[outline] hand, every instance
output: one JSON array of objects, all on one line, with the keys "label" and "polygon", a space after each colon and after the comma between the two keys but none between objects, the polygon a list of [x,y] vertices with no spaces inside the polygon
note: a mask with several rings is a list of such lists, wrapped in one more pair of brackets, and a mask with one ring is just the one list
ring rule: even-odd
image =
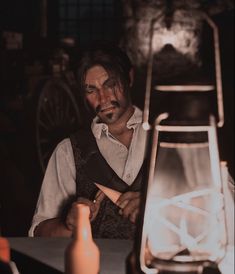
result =
[{"label": "hand", "polygon": [[73,203],[67,215],[66,220],[65,222],[68,229],[72,231],[76,226],[76,205],[79,204],[83,204],[89,206],[90,210],[90,221],[93,221],[96,217],[98,213],[100,206],[101,203],[105,196],[105,194],[101,191],[99,190],[96,195],[95,200],[95,202],[88,199],[84,198],[81,197],[77,199],[77,201]]},{"label": "hand", "polygon": [[90,216],[90,220],[93,221],[96,217],[98,213],[100,206],[100,205],[102,201],[105,197],[106,195],[100,190],[99,190],[96,195],[94,200],[93,201],[94,209],[92,213],[92,216]]},{"label": "hand", "polygon": [[139,214],[140,200],[140,192],[130,192],[130,191],[121,195],[117,201],[116,204],[121,208],[119,212],[121,214],[125,217],[128,218],[131,222],[135,223]]}]

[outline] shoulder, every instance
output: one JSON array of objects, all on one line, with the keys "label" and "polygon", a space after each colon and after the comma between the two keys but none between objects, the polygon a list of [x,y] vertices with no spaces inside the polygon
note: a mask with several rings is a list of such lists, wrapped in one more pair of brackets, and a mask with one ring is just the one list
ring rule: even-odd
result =
[{"label": "shoulder", "polygon": [[91,130],[92,129],[80,129],[75,133],[69,136],[71,137],[69,137],[72,147],[76,147],[85,148],[94,143],[95,138]]},{"label": "shoulder", "polygon": [[71,142],[69,138],[65,138],[67,139],[63,139],[56,147],[54,151],[55,154],[58,155],[62,155],[60,154],[67,155],[72,153],[72,149]]},{"label": "shoulder", "polygon": [[72,137],[73,138],[77,138],[79,139],[84,138],[91,135],[93,136],[93,134],[91,130],[92,129],[80,129],[78,130],[74,133],[69,136],[70,141]]}]

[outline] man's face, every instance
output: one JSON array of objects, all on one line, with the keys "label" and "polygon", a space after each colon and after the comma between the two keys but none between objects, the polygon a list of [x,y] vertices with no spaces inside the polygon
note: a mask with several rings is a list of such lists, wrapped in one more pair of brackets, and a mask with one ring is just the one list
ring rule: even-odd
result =
[{"label": "man's face", "polygon": [[85,97],[88,102],[90,106],[95,112],[101,120],[103,122],[107,124],[113,124],[125,113],[128,108],[130,104],[129,100],[127,99],[121,86],[118,82],[118,80],[113,78],[109,76],[105,69],[101,66],[96,65],[88,70],[85,79]]}]

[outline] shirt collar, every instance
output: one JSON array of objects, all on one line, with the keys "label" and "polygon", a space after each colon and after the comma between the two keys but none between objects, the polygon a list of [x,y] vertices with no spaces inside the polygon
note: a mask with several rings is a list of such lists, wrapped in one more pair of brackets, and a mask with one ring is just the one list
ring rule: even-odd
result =
[{"label": "shirt collar", "polygon": [[[100,122],[98,116],[96,116],[93,120],[92,124],[91,125],[91,129],[96,139],[100,139],[102,132],[107,136],[109,132],[108,133],[108,128],[107,124]],[[134,112],[132,116],[130,118],[127,123],[127,128],[134,128],[139,124],[142,122],[142,112],[138,107],[134,106]]]}]

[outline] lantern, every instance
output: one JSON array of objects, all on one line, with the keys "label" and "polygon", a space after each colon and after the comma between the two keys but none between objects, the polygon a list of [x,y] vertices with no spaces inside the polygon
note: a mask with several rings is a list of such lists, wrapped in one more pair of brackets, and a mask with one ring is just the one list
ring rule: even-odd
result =
[{"label": "lantern", "polygon": [[194,99],[203,92],[216,92],[216,101],[217,113],[213,113],[213,109],[209,107],[202,115],[200,106],[210,105],[210,100],[198,103],[195,109],[189,108],[183,104],[178,107],[176,114],[168,110],[157,116],[151,126],[149,122],[150,109],[149,108],[152,90],[152,69],[153,65],[152,40],[154,28],[151,29],[151,34],[143,120],[143,129],[152,130],[152,141],[150,151],[150,157],[145,206],[140,249],[140,263],[143,273],[163,273],[167,272],[182,273],[202,273],[204,267],[213,264],[217,264],[225,256],[227,241],[227,237],[223,190],[228,178],[221,170],[221,164],[219,156],[216,130],[223,125],[224,121],[221,72],[219,46],[218,29],[207,15],[203,13],[203,17],[213,30],[215,58],[215,85],[198,85],[192,84],[186,85],[156,86],[154,90],[172,92],[187,96],[191,94],[195,95]]},{"label": "lantern", "polygon": [[150,163],[148,184],[141,243],[140,260],[142,270],[146,273],[157,273],[161,271],[174,271],[190,273],[202,273],[203,267],[212,263],[217,263],[224,257],[226,245],[226,234],[223,189],[223,180],[221,171],[217,144],[215,119],[211,115],[209,124],[201,126],[183,126],[160,124],[167,118],[167,114],[162,114],[155,121]]}]

